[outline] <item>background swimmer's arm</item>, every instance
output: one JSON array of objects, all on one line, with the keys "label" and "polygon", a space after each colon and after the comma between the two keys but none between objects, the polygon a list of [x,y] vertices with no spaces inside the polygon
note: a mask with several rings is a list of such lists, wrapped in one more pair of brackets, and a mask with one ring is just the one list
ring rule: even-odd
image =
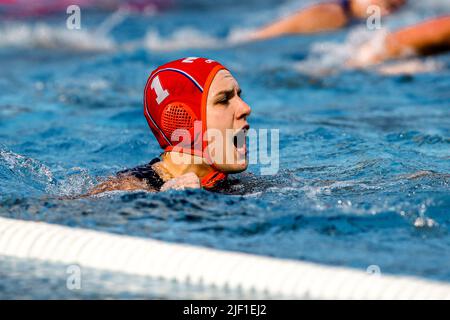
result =
[{"label": "background swimmer's arm", "polygon": [[446,16],[426,21],[419,24],[402,29],[389,35],[388,36],[386,44],[387,53],[385,59],[400,57],[411,52],[421,55],[426,54],[433,51],[434,49],[439,50],[439,48],[450,47],[450,16]]},{"label": "background swimmer's arm", "polygon": [[346,64],[351,67],[365,67],[383,62],[384,61],[404,57],[411,55],[422,55],[450,49],[450,16],[447,16],[423,22],[419,24],[408,27],[386,35],[380,50],[371,40],[364,44],[356,51],[351,59]]},{"label": "background swimmer's arm", "polygon": [[156,192],[156,190],[150,187],[145,180],[142,180],[130,175],[121,175],[121,176],[109,178],[109,179],[101,183],[88,192],[85,196],[90,196],[98,194],[109,191],[127,191],[142,190]]},{"label": "background swimmer's arm", "polygon": [[298,12],[295,14],[260,29],[250,36],[250,39],[255,40],[269,38],[279,36],[286,34],[304,33],[304,34],[328,31],[341,28],[347,24],[349,20],[345,11],[340,4],[333,2],[315,5]]}]

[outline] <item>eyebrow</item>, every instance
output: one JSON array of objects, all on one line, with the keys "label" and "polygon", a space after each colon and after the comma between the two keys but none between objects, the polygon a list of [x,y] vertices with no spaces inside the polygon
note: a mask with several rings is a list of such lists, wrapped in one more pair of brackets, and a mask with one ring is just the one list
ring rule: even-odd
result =
[{"label": "eyebrow", "polygon": [[[230,98],[234,96],[235,87],[231,88],[233,89],[225,90],[223,90],[217,93],[215,96],[218,97],[222,95],[224,95],[229,98]],[[239,87],[237,87],[237,95],[240,96],[242,92],[241,88]]]}]

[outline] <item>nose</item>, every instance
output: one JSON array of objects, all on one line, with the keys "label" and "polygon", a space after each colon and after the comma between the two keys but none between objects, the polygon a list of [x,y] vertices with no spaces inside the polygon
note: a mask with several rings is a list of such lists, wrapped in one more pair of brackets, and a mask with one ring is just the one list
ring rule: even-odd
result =
[{"label": "nose", "polygon": [[239,104],[237,108],[236,114],[236,118],[239,120],[243,119],[244,121],[251,113],[251,109],[249,105],[240,98],[239,99]]}]

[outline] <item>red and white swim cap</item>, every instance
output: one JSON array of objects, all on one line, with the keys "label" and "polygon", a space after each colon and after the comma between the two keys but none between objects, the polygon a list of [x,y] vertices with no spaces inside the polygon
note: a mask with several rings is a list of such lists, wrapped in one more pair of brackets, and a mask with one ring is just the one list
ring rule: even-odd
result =
[{"label": "red and white swim cap", "polygon": [[[206,119],[206,106],[209,89],[214,77],[219,70],[226,69],[222,64],[210,59],[194,57],[190,57],[173,61],[163,65],[154,70],[149,77],[144,90],[144,114],[151,129],[164,151],[172,151],[174,146],[180,143],[179,137],[172,140],[172,133],[177,129],[187,129],[191,135],[191,146],[183,146],[182,152],[197,155],[203,157],[203,151],[208,143],[202,139],[207,128]],[[201,127],[201,135],[194,136],[194,121],[200,121]]]}]

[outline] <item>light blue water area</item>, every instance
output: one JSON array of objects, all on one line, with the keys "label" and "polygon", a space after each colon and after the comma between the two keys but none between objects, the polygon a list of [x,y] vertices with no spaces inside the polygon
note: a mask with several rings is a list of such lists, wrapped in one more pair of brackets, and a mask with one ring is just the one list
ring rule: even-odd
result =
[{"label": "light blue water area", "polygon": [[259,294],[250,294],[237,290],[225,290],[205,285],[194,285],[130,275],[122,273],[112,273],[91,269],[76,265],[55,264],[34,260],[25,260],[0,256],[0,299],[74,299],[257,299],[267,299],[267,295]]},{"label": "light blue water area", "polygon": [[[111,13],[86,12],[81,32],[65,30],[65,15],[3,22],[0,31],[0,216],[43,221],[71,226],[283,258],[295,259],[364,270],[370,265],[378,265],[383,273],[409,275],[450,282],[450,53],[420,60],[435,66],[432,72],[410,75],[383,76],[374,70],[345,70],[341,56],[350,55],[355,41],[368,36],[356,26],[339,32],[314,36],[288,37],[255,43],[235,43],[236,36],[267,21],[293,7],[296,3],[268,3],[258,7],[258,2],[227,2],[219,12],[209,1],[198,0],[180,6],[176,4],[153,16],[130,15],[104,36],[93,32]],[[90,199],[62,200],[60,196],[81,194],[94,185],[99,178],[114,174],[119,170],[147,162],[161,152],[143,117],[142,94],[148,74],[161,63],[185,56],[205,56],[222,62],[233,72],[243,90],[243,97],[254,110],[249,120],[252,128],[280,129],[280,171],[274,176],[260,176],[261,165],[252,165],[239,179],[234,195],[212,193],[202,190],[159,193],[118,193]],[[386,19],[386,24],[393,28],[450,10],[444,1],[432,1],[426,10],[419,11],[417,1],[395,18]],[[36,298],[44,297],[37,289],[30,296]],[[38,281],[35,288],[43,288],[46,282]]]}]

